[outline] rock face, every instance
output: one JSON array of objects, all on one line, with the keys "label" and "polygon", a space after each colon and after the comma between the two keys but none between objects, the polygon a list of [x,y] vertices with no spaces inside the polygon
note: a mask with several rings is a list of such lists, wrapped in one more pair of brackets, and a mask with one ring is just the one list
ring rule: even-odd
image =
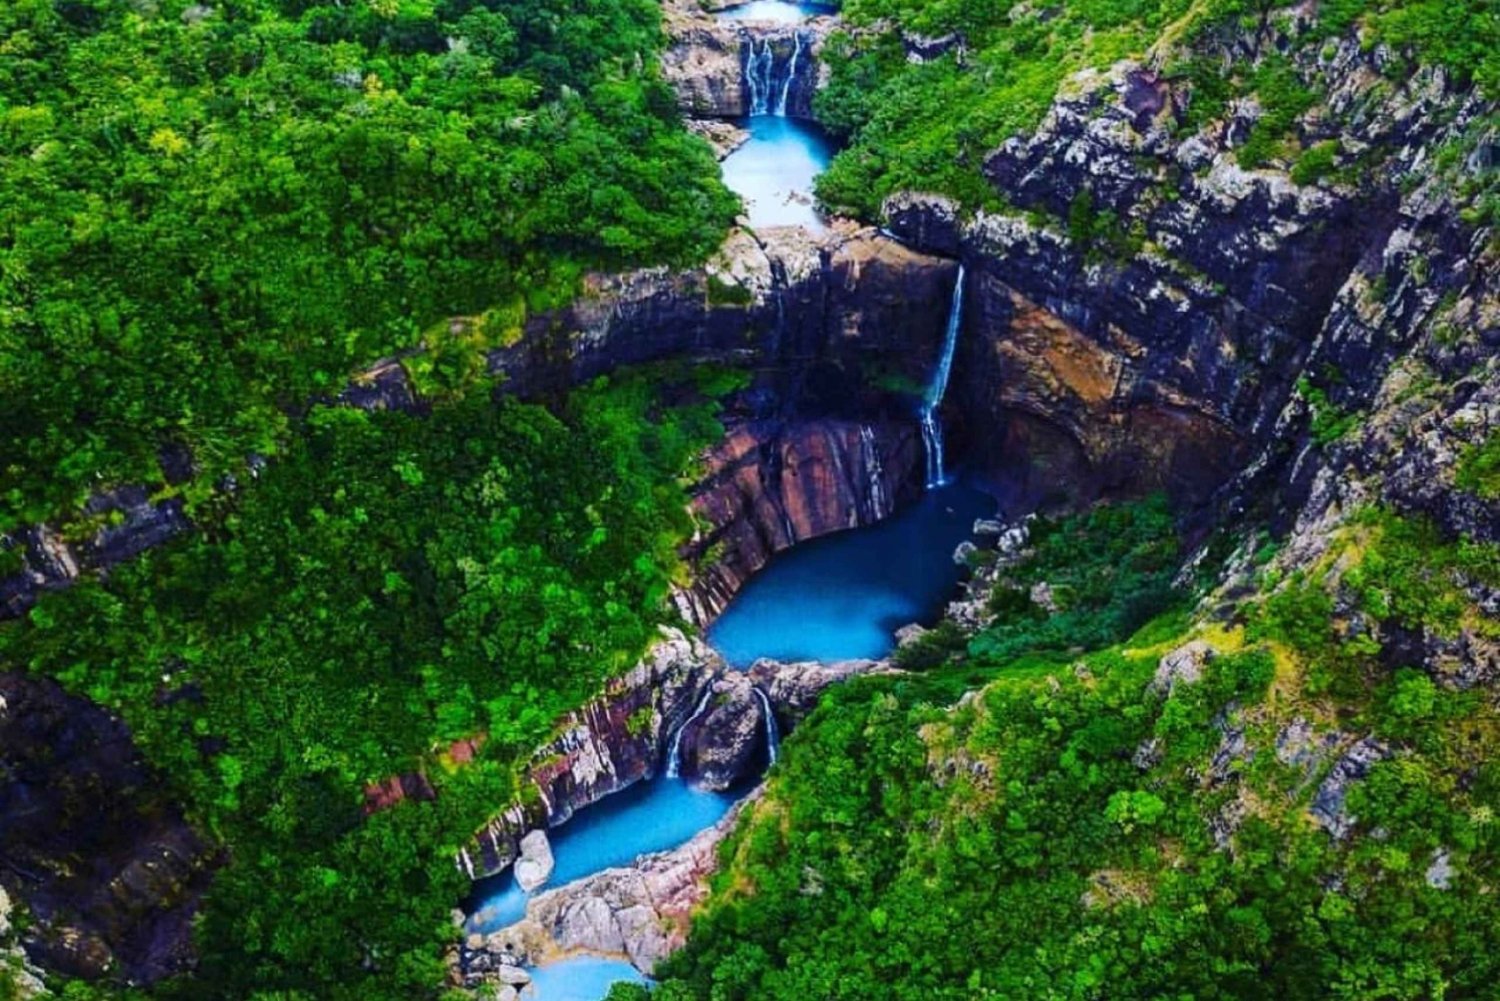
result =
[{"label": "rock face", "polygon": [[661,268],[587,278],[582,297],[562,312],[532,318],[518,344],[491,353],[490,369],[505,379],[505,390],[525,395],[556,391],[624,366],[672,358],[733,363],[749,361],[781,373],[808,409],[831,398],[844,399],[868,382],[871,372],[924,385],[940,351],[956,262],[910,250],[872,229],[841,225],[817,235],[798,227],[732,232],[717,255],[703,267],[679,272]]},{"label": "rock face", "polygon": [[522,800],[505,809],[480,832],[475,843],[461,853],[459,863],[471,879],[498,873],[524,854],[523,834],[564,824],[577,810],[658,773],[669,736],[690,716],[707,686],[725,670],[722,660],[706,645],[675,630],[664,629],[662,638],[633,670],[612,681],[605,693],[563,718],[555,738],[537,749],[527,770],[527,791]]},{"label": "rock face", "polygon": [[756,662],[749,671],[749,680],[767,693],[783,730],[790,730],[812,711],[824,690],[832,685],[860,675],[898,673],[886,661],[861,659],[827,663],[810,661],[785,663],[763,658]]},{"label": "rock face", "polygon": [[913,421],[749,420],[732,427],[725,439],[708,454],[704,477],[693,491],[692,513],[699,527],[683,554],[694,568],[693,583],[677,594],[678,608],[689,621],[706,626],[724,609],[742,585],[774,555],[802,541],[840,530],[876,523],[921,494],[922,442]]},{"label": "rock face", "polygon": [[555,860],[545,831],[538,829],[527,833],[519,842],[519,857],[514,864],[514,873],[517,884],[523,892],[529,893],[544,884],[550,876],[555,866]]},{"label": "rock face", "polygon": [[665,21],[670,43],[662,58],[662,74],[676,92],[679,106],[689,118],[736,118],[754,114],[783,114],[789,117],[811,118],[813,99],[822,82],[820,54],[828,33],[836,26],[835,18],[821,17],[802,24],[717,19],[689,1],[668,3]]},{"label": "rock face", "polygon": [[715,681],[707,711],[687,727],[683,734],[681,746],[683,775],[707,790],[723,791],[750,775],[758,759],[762,760],[767,739],[767,725],[760,701],[756,698],[749,676],[732,671]]},{"label": "rock face", "polygon": [[[465,948],[460,955],[460,969],[470,971],[477,965],[487,968],[497,961],[538,964],[579,952],[625,957],[641,971],[650,975],[657,963],[684,943],[691,913],[708,895],[707,878],[718,869],[718,847],[733,829],[741,813],[760,798],[760,789],[751,793],[714,826],[704,830],[681,847],[668,852],[644,855],[630,866],[607,870],[531,899],[525,920],[484,938],[479,949]],[[483,974],[465,973],[470,984],[483,981]],[[474,957],[483,955],[487,962],[475,964]]]},{"label": "rock face", "polygon": [[[986,174],[1008,201],[1031,216],[979,213],[966,221],[946,200],[917,194],[897,196],[885,205],[891,230],[928,251],[961,253],[972,277],[953,389],[971,446],[997,481],[1030,500],[1084,502],[1094,496],[1166,488],[1181,502],[1203,503],[1241,471],[1274,437],[1300,377],[1334,369],[1349,378],[1331,391],[1341,408],[1368,398],[1388,365],[1445,296],[1461,298],[1475,262],[1450,194],[1402,181],[1483,111],[1477,99],[1449,88],[1440,71],[1422,71],[1390,96],[1373,54],[1348,41],[1324,48],[1304,71],[1339,82],[1325,107],[1298,125],[1303,146],[1324,142],[1390,154],[1355,187],[1324,180],[1298,185],[1285,169],[1243,169],[1236,158],[1256,109],[1190,135],[1176,124],[1186,94],[1144,66],[1128,63],[1070,80],[1035,133],[1007,141],[986,160]],[[1428,261],[1420,283],[1407,274],[1410,260]]]},{"label": "rock face", "polygon": [[104,976],[145,983],[182,970],[191,963],[190,934],[192,917],[216,860],[162,791],[160,781],[142,762],[125,727],[92,704],[68,695],[53,682],[0,672],[0,886],[25,905],[34,921],[22,940],[30,957],[50,970],[92,979]]}]

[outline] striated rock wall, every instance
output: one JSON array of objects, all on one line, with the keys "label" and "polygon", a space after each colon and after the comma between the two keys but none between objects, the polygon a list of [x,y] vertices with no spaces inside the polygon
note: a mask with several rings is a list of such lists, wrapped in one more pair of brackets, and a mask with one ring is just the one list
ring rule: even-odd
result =
[{"label": "striated rock wall", "polygon": [[[971,276],[966,325],[955,370],[953,410],[963,419],[963,437],[998,481],[1030,500],[1084,502],[1094,496],[1164,488],[1186,504],[1202,503],[1246,467],[1270,440],[1301,376],[1336,370],[1340,405],[1368,393],[1440,299],[1463,288],[1460,276],[1449,268],[1471,254],[1456,205],[1407,180],[1426,176],[1434,152],[1463,132],[1485,109],[1470,92],[1451,86],[1439,70],[1423,70],[1394,89],[1379,75],[1381,53],[1365,53],[1351,41],[1322,48],[1303,72],[1335,81],[1328,99],[1298,123],[1303,146],[1332,141],[1375,164],[1354,185],[1327,178],[1298,184],[1283,164],[1244,170],[1236,156],[1260,111],[1252,101],[1236,108],[1230,118],[1189,133],[1178,122],[1188,99],[1184,86],[1133,62],[1073,78],[1035,133],[1007,141],[989,156],[984,172],[1018,213],[963,215],[943,198],[913,194],[892,197],[885,207],[891,229],[920,248],[962,255]],[[1370,290],[1405,282],[1400,299],[1383,304],[1376,330],[1368,323]],[[1404,272],[1417,255],[1430,262],[1421,290]]]},{"label": "striated rock wall", "polygon": [[695,488],[691,510],[699,527],[683,553],[694,570],[692,584],[676,593],[679,610],[691,622],[705,627],[724,609],[742,585],[774,555],[800,542],[833,532],[878,522],[921,494],[923,459],[921,439],[913,421],[880,420],[862,423],[845,419],[749,421],[735,426],[707,458],[704,477]]},{"label": "striated rock wall", "polygon": [[827,37],[837,23],[834,17],[819,17],[802,24],[721,20],[690,2],[668,3],[665,22],[670,44],[662,56],[662,73],[677,95],[679,108],[689,118],[737,118],[752,115],[755,90],[769,82],[773,93],[770,107],[760,113],[774,113],[779,110],[777,98],[785,89],[785,116],[811,119],[813,98],[824,81],[819,57]]},{"label": "striated rock wall", "polygon": [[144,765],[124,725],[87,701],[68,695],[52,681],[0,672],[0,887],[25,904],[35,923],[24,931],[23,944],[33,960],[47,969],[91,979],[108,974],[140,983],[187,969],[191,962],[190,929],[197,902],[210,878],[216,859],[161,790],[159,779]]},{"label": "striated rock wall", "polygon": [[662,764],[668,738],[688,718],[708,685],[725,669],[721,658],[703,643],[676,630],[663,629],[663,638],[631,671],[611,682],[605,692],[562,720],[553,739],[536,750],[526,771],[526,789],[520,801],[503,810],[477,835],[475,843],[461,853],[460,864],[472,879],[503,871],[520,853],[520,840],[531,830],[563,825],[577,810],[656,774]]}]

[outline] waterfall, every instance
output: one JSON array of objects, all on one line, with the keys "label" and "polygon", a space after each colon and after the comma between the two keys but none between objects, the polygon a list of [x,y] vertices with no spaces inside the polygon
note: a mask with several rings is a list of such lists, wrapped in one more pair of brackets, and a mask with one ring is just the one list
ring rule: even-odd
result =
[{"label": "waterfall", "polygon": [[752,116],[770,114],[770,103],[774,80],[774,52],[769,38],[762,39],[759,44],[752,38],[749,43],[745,72],[750,98],[750,112]]},{"label": "waterfall", "polygon": [[860,430],[862,457],[867,479],[868,493],[870,500],[870,521],[874,522],[882,518],[887,510],[883,466],[873,430],[870,426],[861,424]]},{"label": "waterfall", "polygon": [[962,322],[963,296],[965,277],[965,268],[960,262],[952,295],[942,351],[937,368],[925,394],[920,413],[926,456],[926,487],[931,488],[944,485],[947,479],[944,458],[943,435],[939,411],[949,380],[958,336]]},{"label": "waterfall", "polygon": [[775,113],[778,117],[786,117],[789,100],[796,78],[798,63],[803,50],[803,36],[801,32],[793,32],[794,46]]},{"label": "waterfall", "polygon": [[752,690],[760,702],[765,715],[766,723],[767,747],[769,763],[775,764],[779,756],[779,730],[774,711],[768,696],[759,686],[753,686]]},{"label": "waterfall", "polygon": [[706,688],[699,702],[692,713],[677,730],[673,737],[670,745],[665,774],[670,778],[676,778],[680,776],[681,768],[681,743],[688,726],[702,715],[706,711],[713,692],[713,686],[711,682]]}]

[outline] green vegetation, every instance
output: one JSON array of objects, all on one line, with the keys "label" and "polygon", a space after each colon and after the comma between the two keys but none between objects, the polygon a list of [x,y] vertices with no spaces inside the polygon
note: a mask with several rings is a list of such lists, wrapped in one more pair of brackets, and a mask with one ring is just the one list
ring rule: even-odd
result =
[{"label": "green vegetation", "polygon": [[[885,197],[899,190],[940,191],[972,208],[997,207],[998,196],[979,171],[984,157],[1011,136],[1035,127],[1069,75],[1084,69],[1103,69],[1122,58],[1171,57],[1168,73],[1189,80],[1193,94],[1183,124],[1194,129],[1223,113],[1232,97],[1255,94],[1265,112],[1238,155],[1243,166],[1255,167],[1278,155],[1294,155],[1293,125],[1323,84],[1298,77],[1288,57],[1264,42],[1259,61],[1235,60],[1228,68],[1213,40],[1231,32],[1263,37],[1275,6],[1260,0],[1082,0],[1051,6],[974,3],[969,0],[845,0],[842,14],[858,31],[834,40],[825,56],[833,71],[830,86],[817,97],[818,116],[849,145],[818,183],[819,198],[842,211],[874,217]],[[1294,46],[1321,46],[1329,37],[1361,27],[1365,44],[1385,43],[1421,62],[1442,64],[1459,82],[1471,80],[1492,93],[1500,93],[1500,19],[1489,0],[1336,0],[1317,5],[1318,24],[1295,37]],[[921,62],[908,60],[901,33],[943,40]],[[1319,151],[1302,170],[1309,179],[1327,154]]]},{"label": "green vegetation", "polygon": [[1500,433],[1491,432],[1483,442],[1466,448],[1460,457],[1456,475],[1456,483],[1459,488],[1469,491],[1486,500],[1500,500]]},{"label": "green vegetation", "polygon": [[[421,998],[434,995],[443,979],[442,944],[455,934],[447,915],[467,886],[452,858],[491,813],[514,796],[514,762],[549,733],[551,722],[637,658],[662,617],[679,541],[690,531],[678,478],[705,444],[721,433],[711,395],[739,384],[739,377],[704,368],[693,375],[657,369],[576,390],[554,411],[474,394],[425,418],[323,407],[243,496],[225,498],[205,532],[121,566],[108,579],[49,596],[24,621],[0,625],[0,669],[42,672],[120,714],[197,827],[228,850],[195,934],[202,966],[192,980],[158,989],[163,997]],[[436,802],[406,802],[366,818],[360,813],[365,783],[422,768],[438,791]],[[448,741],[485,733],[479,761],[459,768],[444,763]]]},{"label": "green vegetation", "polygon": [[[240,0],[201,6],[186,0],[16,0],[0,5],[0,389],[8,416],[0,430],[0,528],[71,513],[98,485],[156,479],[156,449],[166,441],[190,445],[210,482],[254,452],[273,453],[288,439],[286,409],[337,391],[357,367],[409,347],[450,315],[548,308],[570,299],[582,268],[696,259],[717,245],[736,208],[707,146],[681,129],[671,92],[656,74],[660,11],[655,0]],[[437,350],[438,384],[464,383],[479,343]],[[512,322],[476,328],[486,338],[503,339]]]},{"label": "green vegetation", "polygon": [[[1499,848],[1500,762],[1493,754],[1500,716],[1491,700],[1451,689],[1417,670],[1391,670],[1369,646],[1354,645],[1332,599],[1346,593],[1374,630],[1477,622],[1463,580],[1500,581],[1500,548],[1440,538],[1430,526],[1371,510],[1339,534],[1318,568],[1264,600],[1253,630],[1191,622],[1179,612],[1160,616],[1132,635],[1079,638],[1091,652],[983,651],[977,639],[966,655],[912,676],[864,679],[836,688],[787,742],[769,794],[724,848],[727,865],[685,951],[669,963],[663,999],[924,997],[960,1001],[989,998],[1484,997],[1500,969],[1491,944],[1500,909],[1483,876]],[[1173,549],[1166,526],[1148,504],[1071,519],[1043,538],[1016,577],[1050,580]],[[1345,807],[1361,833],[1335,840],[1306,811],[1338,756],[1365,733],[1381,739],[1390,753],[1348,788]],[[1161,658],[1192,637],[1216,650],[1196,681],[1148,690]],[[1320,661],[1352,657],[1358,682],[1337,696],[1308,684]],[[955,702],[955,694],[982,681],[978,696]],[[1453,875],[1428,878],[1440,857]]]},{"label": "green vegetation", "polygon": [[1342,438],[1358,425],[1359,414],[1347,413],[1332,403],[1325,390],[1317,386],[1305,376],[1298,380],[1296,388],[1308,405],[1311,416],[1310,433],[1314,441],[1321,446],[1327,446]]}]

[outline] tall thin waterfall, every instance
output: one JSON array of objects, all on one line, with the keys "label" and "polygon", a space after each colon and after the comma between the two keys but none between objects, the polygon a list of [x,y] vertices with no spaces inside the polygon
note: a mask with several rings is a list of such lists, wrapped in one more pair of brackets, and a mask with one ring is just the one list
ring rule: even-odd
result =
[{"label": "tall thin waterfall", "polygon": [[744,72],[749,99],[749,112],[751,116],[773,115],[779,117],[787,117],[799,68],[809,43],[808,36],[803,31],[794,31],[792,35],[792,50],[785,64],[779,67],[773,40],[768,37],[758,39],[750,38],[747,43]]},{"label": "tall thin waterfall", "polygon": [[873,429],[869,425],[861,424],[860,430],[862,458],[867,480],[868,493],[870,504],[870,521],[882,519],[888,511],[883,466]]},{"label": "tall thin waterfall", "polygon": [[668,778],[676,778],[680,776],[681,770],[681,744],[685,733],[688,727],[705,712],[713,693],[713,686],[711,683],[705,690],[699,702],[692,713],[675,732],[670,745],[665,773]]},{"label": "tall thin waterfall", "polygon": [[937,368],[925,394],[920,413],[926,456],[926,486],[930,488],[944,485],[947,477],[945,468],[943,434],[939,411],[949,380],[958,336],[962,323],[963,299],[965,276],[964,266],[960,262],[952,295],[942,351]]},{"label": "tall thin waterfall", "polygon": [[746,82],[749,90],[751,116],[771,114],[771,99],[774,82],[775,55],[769,37],[758,41],[750,39],[745,71]]},{"label": "tall thin waterfall", "polygon": [[799,60],[803,51],[803,36],[801,32],[793,32],[794,46],[789,62],[786,77],[783,83],[775,113],[778,117],[786,117],[790,95],[795,82]]},{"label": "tall thin waterfall", "polygon": [[769,763],[774,764],[779,758],[779,730],[774,711],[767,694],[759,686],[753,686],[752,690],[760,702],[764,713],[766,722],[767,748]]}]

